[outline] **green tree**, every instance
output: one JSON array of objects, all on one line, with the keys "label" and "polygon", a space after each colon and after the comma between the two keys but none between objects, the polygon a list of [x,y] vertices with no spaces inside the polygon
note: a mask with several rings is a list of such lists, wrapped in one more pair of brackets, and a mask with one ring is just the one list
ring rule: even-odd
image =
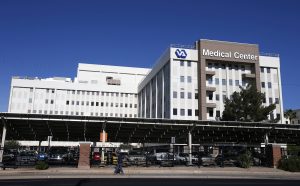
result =
[{"label": "green tree", "polygon": [[284,112],[284,117],[288,119],[291,124],[291,120],[296,118],[296,112],[291,109],[289,109]]},{"label": "green tree", "polygon": [[279,118],[268,120],[268,115],[272,113],[272,112],[276,107],[275,103],[268,106],[263,106],[263,100],[265,99],[265,95],[262,93],[257,91],[256,87],[254,86],[249,85],[245,88],[240,87],[241,91],[239,92],[234,92],[232,95],[231,99],[226,98],[225,103],[225,108],[222,115],[222,120],[225,121],[234,121],[257,122],[264,121],[273,122],[278,122]]}]

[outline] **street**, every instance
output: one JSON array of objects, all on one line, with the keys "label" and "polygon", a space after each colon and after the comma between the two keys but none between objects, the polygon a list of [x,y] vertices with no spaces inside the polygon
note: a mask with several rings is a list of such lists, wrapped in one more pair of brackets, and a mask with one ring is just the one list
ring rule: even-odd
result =
[{"label": "street", "polygon": [[299,185],[299,180],[274,180],[266,179],[262,180],[246,179],[136,179],[126,178],[126,179],[116,176],[116,179],[35,179],[29,180],[31,179],[21,180],[0,180],[0,185],[11,186],[72,186],[94,186],[98,185],[105,186],[115,186],[119,185],[126,186],[135,186],[133,185],[139,186],[143,185],[144,186],[177,186],[181,185],[188,186],[208,185],[212,186],[225,185],[265,185],[263,186],[270,185]]}]

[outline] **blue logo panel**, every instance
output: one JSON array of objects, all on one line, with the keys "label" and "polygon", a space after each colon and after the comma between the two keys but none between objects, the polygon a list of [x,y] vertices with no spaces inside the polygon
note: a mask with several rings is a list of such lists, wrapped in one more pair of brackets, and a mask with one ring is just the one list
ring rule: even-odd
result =
[{"label": "blue logo panel", "polygon": [[185,50],[183,49],[179,50],[181,49],[177,49],[175,52],[176,56],[179,58],[185,59],[187,56],[187,54]]}]

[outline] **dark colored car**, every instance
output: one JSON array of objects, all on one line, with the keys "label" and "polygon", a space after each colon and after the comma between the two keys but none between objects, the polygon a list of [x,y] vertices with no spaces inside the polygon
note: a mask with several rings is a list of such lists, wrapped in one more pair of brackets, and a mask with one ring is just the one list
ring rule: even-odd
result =
[{"label": "dark colored car", "polygon": [[64,164],[68,162],[69,160],[69,151],[67,147],[52,147],[49,149],[48,156],[48,160],[49,164]]},{"label": "dark colored car", "polygon": [[216,166],[217,164],[215,160],[217,158],[215,157],[214,156],[210,154],[205,154],[207,155],[202,155],[200,158],[199,156],[200,160],[200,165],[205,166],[212,166],[210,165]]},{"label": "dark colored car", "polygon": [[99,152],[93,152],[92,156],[91,157],[91,165],[100,165],[101,161],[101,153]]},{"label": "dark colored car", "polygon": [[35,151],[21,151],[17,156],[16,160],[16,164],[19,165],[35,165],[35,164],[37,160],[37,152]]}]

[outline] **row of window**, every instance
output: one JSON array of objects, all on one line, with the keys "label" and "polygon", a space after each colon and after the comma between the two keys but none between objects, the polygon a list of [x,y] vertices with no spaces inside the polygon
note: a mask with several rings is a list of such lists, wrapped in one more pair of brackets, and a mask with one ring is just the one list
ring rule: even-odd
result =
[{"label": "row of window", "polygon": [[[264,88],[266,87],[266,82],[261,82],[261,87]],[[267,83],[268,87],[268,88],[272,88],[272,83],[270,82]]]},{"label": "row of window", "polygon": [[[192,116],[192,109],[181,109],[173,108],[173,115],[176,116],[179,114],[181,116]],[[198,116],[199,114],[199,112],[196,108],[195,112],[195,116]],[[179,111],[181,113],[178,113],[178,109]]]},{"label": "row of window", "polygon": [[[67,90],[67,94],[72,94],[83,95],[87,94],[85,95],[95,95],[99,96],[100,94],[100,92],[98,91],[90,91],[76,90],[78,91],[74,90]],[[110,92],[101,92],[101,96],[109,96],[124,97],[132,96],[137,97],[137,94],[127,93]],[[50,93],[55,93],[55,89],[46,89],[46,93],[52,92]],[[30,92],[33,92],[33,88],[30,88]]]},{"label": "row of window", "polygon": [[271,69],[272,68],[266,67],[268,68],[261,67],[261,73],[265,73],[264,72],[266,68],[267,73],[270,73]]},{"label": "row of window", "polygon": [[186,61],[186,62],[182,60],[180,62],[180,66],[185,66],[185,62],[189,68],[190,66],[191,68],[191,61]]},{"label": "row of window", "polygon": [[[72,112],[67,111],[63,112],[65,111],[49,111],[50,116],[52,114],[59,115],[57,114],[63,115],[67,115],[71,114],[69,115],[83,116],[85,115],[84,112],[76,112],[70,111]],[[90,112],[90,116],[103,116],[110,117],[108,116],[113,117],[113,116],[116,117],[123,117],[123,114],[113,113],[106,113]],[[33,110],[32,113],[35,114],[40,114],[45,113],[43,114],[48,114],[48,112],[46,111],[43,112],[42,110]],[[137,117],[137,114],[124,114],[124,117]],[[28,113],[31,113],[31,110],[28,110]]]},{"label": "row of window", "polygon": [[[222,85],[227,85],[227,83],[231,86],[233,86],[233,81],[234,80],[230,79],[227,81],[226,79],[222,79]],[[208,84],[212,85],[213,83],[213,79],[214,78],[210,77],[206,80],[208,80]],[[219,85],[220,84],[220,80],[219,78],[215,78],[215,85]],[[235,80],[235,86],[240,86],[240,81],[241,80]],[[241,83],[242,81],[242,86],[246,86],[246,81],[243,81],[242,79]]]},{"label": "row of window", "polygon": [[[207,95],[208,99],[212,101],[213,99],[213,94],[212,92],[208,92]],[[215,94],[215,98],[217,102],[218,101],[220,100],[220,96],[219,94]],[[274,102],[275,104],[279,104],[279,98],[275,98]],[[273,102],[273,98],[269,98],[269,103],[272,104]],[[224,102],[227,96],[225,95],[223,95],[223,100]],[[266,98],[264,98],[263,103],[266,103]],[[233,96],[230,96],[230,100],[232,97]]]},{"label": "row of window", "polygon": [[[188,98],[186,99],[192,99],[192,93],[190,92],[180,92],[180,98],[183,99],[186,97]],[[173,98],[178,98],[177,91],[173,91]],[[195,93],[195,99],[198,99],[198,93]]]},{"label": "row of window", "polygon": [[[234,69],[237,70],[242,69],[240,70],[245,71],[245,67],[244,65],[237,65],[227,64],[229,65],[224,64],[214,63],[215,64],[211,63],[208,63],[208,68],[211,69],[214,67],[216,69],[222,68],[220,69],[226,69],[227,65],[229,69],[230,70]],[[238,67],[240,66],[240,68]]]},{"label": "row of window", "polygon": [[180,82],[183,83],[185,82],[185,78],[187,82],[188,83],[192,83],[192,77],[191,76],[187,76],[186,78],[184,76],[180,76]]},{"label": "row of window", "polygon": [[108,102],[93,102],[85,101],[87,102],[83,101],[71,101],[67,100],[66,103],[66,105],[75,105],[80,106],[78,105],[85,106],[83,105],[90,106],[88,105],[93,106],[99,106],[104,107],[104,105],[107,107],[109,107],[109,104],[110,106],[111,107],[120,107],[118,106],[123,107],[123,105],[126,109],[129,105],[129,108],[133,108],[134,105],[134,108],[137,108],[137,104],[119,103],[121,104],[117,103],[110,103],[110,104]]}]

